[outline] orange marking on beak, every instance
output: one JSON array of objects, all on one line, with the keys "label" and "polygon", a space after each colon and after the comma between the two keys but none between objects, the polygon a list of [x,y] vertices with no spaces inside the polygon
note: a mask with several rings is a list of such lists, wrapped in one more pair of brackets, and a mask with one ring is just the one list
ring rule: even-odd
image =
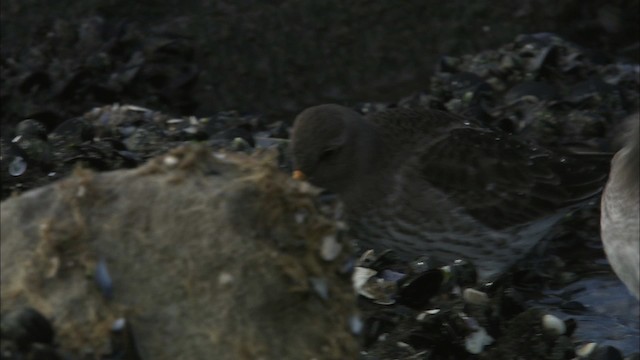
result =
[{"label": "orange marking on beak", "polygon": [[292,174],[292,178],[296,180],[305,180],[306,178],[306,176],[302,171],[298,170],[294,170]]}]

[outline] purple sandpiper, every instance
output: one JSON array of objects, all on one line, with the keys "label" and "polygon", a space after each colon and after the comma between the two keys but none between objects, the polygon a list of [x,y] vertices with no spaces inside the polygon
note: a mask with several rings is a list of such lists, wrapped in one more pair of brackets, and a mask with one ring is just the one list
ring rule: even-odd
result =
[{"label": "purple sandpiper", "polygon": [[606,178],[606,169],[567,156],[563,156],[504,133],[491,130],[471,120],[438,110],[394,108],[366,116],[344,106],[327,104],[308,108],[297,116],[294,123],[291,146],[295,178],[304,178],[313,184],[338,194],[344,203],[350,230],[363,248],[393,249],[401,259],[409,260],[425,254],[448,262],[462,257],[474,262],[482,279],[486,279],[501,272],[527,253],[549,230],[552,226],[572,209],[599,194]]}]

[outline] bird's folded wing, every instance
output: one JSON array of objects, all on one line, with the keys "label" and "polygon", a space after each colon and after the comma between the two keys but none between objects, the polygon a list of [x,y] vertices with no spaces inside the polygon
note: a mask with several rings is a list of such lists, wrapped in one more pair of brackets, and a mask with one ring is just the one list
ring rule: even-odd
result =
[{"label": "bird's folded wing", "polygon": [[418,156],[422,174],[427,182],[440,189],[477,220],[494,229],[501,229],[529,222],[551,215],[564,208],[598,194],[604,184],[606,173],[601,164],[591,164],[556,155],[543,148],[532,146],[516,138],[479,128],[460,128],[450,130],[447,134],[434,141],[430,141]]}]

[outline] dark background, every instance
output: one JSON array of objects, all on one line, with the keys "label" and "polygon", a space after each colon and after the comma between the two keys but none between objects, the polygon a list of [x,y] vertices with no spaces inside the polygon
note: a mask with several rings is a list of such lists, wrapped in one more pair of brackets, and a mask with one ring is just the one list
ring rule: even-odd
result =
[{"label": "dark background", "polygon": [[[631,0],[605,1],[558,0],[438,1],[338,1],[334,0],[272,1],[118,1],[114,0],[76,1],[2,0],[1,5],[2,39],[2,59],[12,58],[20,63],[32,47],[46,40],[46,35],[58,21],[75,24],[99,14],[111,28],[124,24],[130,29],[135,28],[139,37],[173,36],[189,42],[189,60],[197,65],[198,78],[180,94],[158,99],[142,91],[132,94],[118,94],[101,100],[130,102],[180,115],[193,114],[206,115],[216,111],[232,109],[277,117],[290,115],[307,106],[323,102],[393,101],[412,92],[428,88],[428,82],[439,57],[443,55],[459,55],[496,47],[513,40],[520,33],[554,32],[581,45],[599,50],[605,56],[622,56],[638,62],[639,2]],[[26,116],[52,104],[44,99],[25,108],[15,104],[21,101],[14,88],[4,87],[2,100],[14,105],[2,114],[3,122]],[[96,99],[76,107],[85,111],[102,102]],[[188,100],[173,101],[181,95]]]}]

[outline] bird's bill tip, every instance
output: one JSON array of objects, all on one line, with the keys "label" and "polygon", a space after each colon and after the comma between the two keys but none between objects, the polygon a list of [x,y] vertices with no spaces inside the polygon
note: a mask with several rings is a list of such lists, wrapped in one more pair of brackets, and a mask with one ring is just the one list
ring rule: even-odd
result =
[{"label": "bird's bill tip", "polygon": [[292,174],[292,178],[295,180],[305,180],[306,178],[306,176],[302,171],[298,170],[294,170]]}]

